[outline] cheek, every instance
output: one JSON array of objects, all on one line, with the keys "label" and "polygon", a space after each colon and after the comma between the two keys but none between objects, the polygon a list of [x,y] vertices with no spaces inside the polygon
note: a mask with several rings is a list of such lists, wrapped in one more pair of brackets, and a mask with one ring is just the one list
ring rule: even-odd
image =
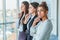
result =
[{"label": "cheek", "polygon": [[31,9],[32,13],[34,10],[32,7]]},{"label": "cheek", "polygon": [[40,16],[43,17],[44,16],[44,12],[41,12]]},{"label": "cheek", "polygon": [[25,7],[21,7],[21,10],[24,11],[25,9]]},{"label": "cheek", "polygon": [[29,8],[29,12],[32,13],[33,11],[32,7],[30,10]]}]

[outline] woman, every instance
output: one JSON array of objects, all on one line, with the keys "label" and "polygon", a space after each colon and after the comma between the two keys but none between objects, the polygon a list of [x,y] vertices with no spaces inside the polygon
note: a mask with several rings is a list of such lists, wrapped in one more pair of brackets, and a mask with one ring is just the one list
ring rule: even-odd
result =
[{"label": "woman", "polygon": [[30,35],[30,27],[31,27],[34,20],[37,16],[36,14],[37,8],[39,4],[40,3],[35,2],[31,2],[33,3],[30,3],[29,8],[29,14],[27,14],[25,18],[26,18],[25,22],[23,23],[27,23],[27,40],[32,40],[32,37]]},{"label": "woman", "polygon": [[21,12],[19,22],[19,27],[18,25],[19,31],[19,39],[17,40],[26,40],[26,35],[25,30],[27,29],[27,25],[25,23],[24,25],[25,16],[28,12],[29,4],[27,1],[23,1],[21,7]]},{"label": "woman", "polygon": [[36,31],[36,34],[33,35],[33,39],[31,40],[49,40],[50,35],[52,30],[52,25],[51,20],[49,20],[47,15],[48,13],[48,7],[46,3],[47,2],[43,2],[38,6],[37,10],[38,16],[41,20],[42,19],[37,27],[38,27]]}]

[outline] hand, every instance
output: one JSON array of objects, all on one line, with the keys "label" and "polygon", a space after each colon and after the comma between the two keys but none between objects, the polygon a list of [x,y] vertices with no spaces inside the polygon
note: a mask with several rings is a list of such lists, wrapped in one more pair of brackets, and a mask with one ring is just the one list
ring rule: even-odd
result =
[{"label": "hand", "polygon": [[35,19],[32,25],[33,27],[37,24],[36,23],[40,21],[40,18],[39,17],[35,18]]},{"label": "hand", "polygon": [[29,14],[26,14],[25,19],[28,19],[29,18]]},{"label": "hand", "polygon": [[39,22],[40,20],[40,18],[38,17],[37,18],[36,17],[34,21],[36,22]]},{"label": "hand", "polygon": [[27,22],[28,17],[29,19],[29,14],[26,14],[24,22],[25,25]]}]

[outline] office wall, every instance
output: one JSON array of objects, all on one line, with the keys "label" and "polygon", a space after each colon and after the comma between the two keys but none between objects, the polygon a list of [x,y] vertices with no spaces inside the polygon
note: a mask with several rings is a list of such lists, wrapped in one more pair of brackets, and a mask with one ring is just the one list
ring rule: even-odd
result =
[{"label": "office wall", "polygon": [[60,0],[58,0],[58,39],[60,40]]},{"label": "office wall", "polygon": [[50,4],[51,2],[51,18],[53,26],[53,30],[52,33],[56,35],[57,35],[57,0],[51,0]]}]

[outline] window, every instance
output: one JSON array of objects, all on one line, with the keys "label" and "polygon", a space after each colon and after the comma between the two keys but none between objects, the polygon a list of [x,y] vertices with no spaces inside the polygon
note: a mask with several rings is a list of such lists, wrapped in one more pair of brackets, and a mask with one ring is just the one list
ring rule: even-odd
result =
[{"label": "window", "polygon": [[17,0],[6,0],[6,24],[7,22],[6,27],[6,36],[7,40],[16,40],[16,23],[15,22],[17,18]]},{"label": "window", "polygon": [[5,26],[1,23],[3,23],[3,2],[4,1],[0,0],[0,40],[3,40],[3,26]]},{"label": "window", "polygon": [[[2,1],[4,0],[0,0],[0,40],[15,40],[17,39],[18,33],[16,27],[16,23],[15,22],[17,18],[18,15],[16,15],[20,12],[19,9],[20,11],[21,2],[24,1],[32,2],[35,1],[39,3],[40,3],[44,0],[6,0]],[[49,11],[49,15],[48,13],[49,17],[50,19],[51,17],[54,28],[53,26],[53,32],[51,33],[56,34],[57,34],[57,2],[56,1],[58,0],[52,0],[54,1],[50,0],[46,0],[47,4],[48,2]],[[3,9],[4,10],[6,11],[4,13]],[[7,9],[4,9],[5,7]],[[5,2],[6,4],[3,3]],[[4,5],[6,6],[3,6]],[[51,5],[51,6],[50,7],[50,5]],[[54,9],[55,9],[55,10],[54,11]],[[50,12],[51,12],[51,13],[50,14]],[[4,39],[4,38],[5,38],[6,39]]]}]

